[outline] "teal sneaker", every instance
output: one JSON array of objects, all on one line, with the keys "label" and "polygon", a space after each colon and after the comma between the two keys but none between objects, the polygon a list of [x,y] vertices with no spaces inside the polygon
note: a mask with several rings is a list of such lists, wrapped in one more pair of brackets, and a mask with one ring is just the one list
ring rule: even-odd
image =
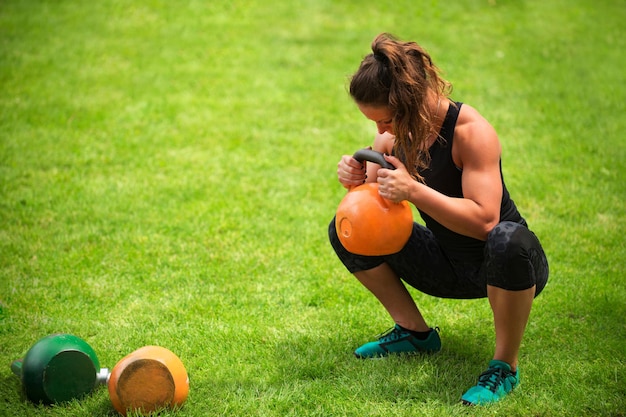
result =
[{"label": "teal sneaker", "polygon": [[387,356],[391,354],[410,353],[419,353],[417,352],[431,353],[438,352],[441,348],[441,341],[438,333],[438,329],[431,329],[430,333],[426,339],[422,340],[419,339],[409,331],[396,324],[393,328],[379,336],[377,341],[367,343],[358,348],[354,353],[357,358],[374,358]]},{"label": "teal sneaker", "polygon": [[468,405],[483,405],[496,402],[500,400],[513,390],[520,383],[519,368],[513,373],[509,364],[505,362],[497,360],[491,360],[488,369],[479,376],[477,385],[469,389],[461,398],[463,404]]}]

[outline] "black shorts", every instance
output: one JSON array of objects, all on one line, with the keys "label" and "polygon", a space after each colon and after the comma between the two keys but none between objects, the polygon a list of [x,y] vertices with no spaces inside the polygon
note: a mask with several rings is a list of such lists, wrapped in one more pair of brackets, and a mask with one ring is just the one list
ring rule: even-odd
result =
[{"label": "black shorts", "polygon": [[420,291],[433,296],[445,298],[466,299],[487,297],[487,285],[510,290],[523,290],[536,286],[536,297],[546,285],[549,271],[547,259],[539,240],[526,226],[512,222],[500,222],[488,235],[482,259],[470,262],[458,260],[453,253],[447,253],[430,230],[415,222],[409,240],[402,250],[395,254],[382,256],[364,256],[351,253],[345,249],[338,238],[334,218],[329,225],[329,239],[336,253],[349,272],[353,273],[374,268],[385,262],[408,284]]}]

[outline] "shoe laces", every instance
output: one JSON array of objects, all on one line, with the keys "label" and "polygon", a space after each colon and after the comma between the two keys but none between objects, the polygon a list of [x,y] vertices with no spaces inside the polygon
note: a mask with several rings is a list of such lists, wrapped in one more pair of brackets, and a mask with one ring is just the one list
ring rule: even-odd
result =
[{"label": "shoe laces", "polygon": [[477,385],[486,388],[495,393],[500,385],[503,384],[504,380],[512,373],[504,369],[497,367],[490,367],[484,372],[479,376],[478,383]]},{"label": "shoe laces", "polygon": [[[387,342],[400,339],[400,338],[410,334],[410,332],[402,328],[397,326],[394,326],[375,337],[380,341]],[[438,326],[431,329],[439,333],[440,330]]]},{"label": "shoe laces", "polygon": [[404,336],[403,333],[407,333],[401,329],[395,326],[394,326],[385,331],[377,336],[377,339],[380,341],[387,342],[391,341],[396,340]]}]

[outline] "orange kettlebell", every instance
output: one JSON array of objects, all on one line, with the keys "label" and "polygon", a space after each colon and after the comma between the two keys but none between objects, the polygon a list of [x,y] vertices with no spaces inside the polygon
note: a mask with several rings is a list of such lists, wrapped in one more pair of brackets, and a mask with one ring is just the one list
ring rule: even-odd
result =
[{"label": "orange kettlebell", "polygon": [[111,371],[108,382],[109,395],[114,408],[121,414],[125,416],[129,410],[147,414],[167,408],[182,406],[187,398],[189,390],[189,379],[185,368],[181,360],[172,352],[165,348],[157,346],[145,346],[133,352],[120,360]]},{"label": "orange kettlebell", "polygon": [[[380,196],[377,183],[365,183],[365,184],[352,188],[345,196],[339,205],[336,213],[335,224],[339,239],[343,245],[348,251],[358,255],[377,256],[386,255],[398,252],[403,248],[412,233],[413,223],[413,215],[408,202],[395,203]],[[381,153],[367,149],[363,149],[356,152],[353,157],[360,162],[367,161],[379,164],[382,168],[395,169],[391,164],[386,161]]]}]

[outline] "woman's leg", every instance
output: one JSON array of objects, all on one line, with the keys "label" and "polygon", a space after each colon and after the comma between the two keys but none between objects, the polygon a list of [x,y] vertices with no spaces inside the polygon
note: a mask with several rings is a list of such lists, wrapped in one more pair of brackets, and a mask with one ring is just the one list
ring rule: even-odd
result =
[{"label": "woman's leg", "polygon": [[502,222],[489,234],[486,246],[484,271],[487,283],[487,292],[490,304],[493,312],[496,335],[496,347],[494,355],[494,359],[506,362],[515,370],[516,369],[519,349],[530,313],[533,299],[545,286],[548,276],[548,266],[546,257],[538,240],[534,234],[524,226],[509,222]]},{"label": "woman's leg", "polygon": [[403,283],[386,262],[376,267],[365,271],[354,272],[354,275],[378,300],[388,312],[394,321],[405,329],[421,332],[425,332],[430,330],[412,297]]},{"label": "woman's leg", "polygon": [[370,269],[353,273],[365,287],[369,289],[388,312],[395,322],[394,327],[374,341],[366,343],[355,350],[354,355],[359,358],[369,358],[386,356],[390,354],[423,352],[428,353],[438,352],[441,348],[441,341],[436,330],[429,328],[406,287],[387,262]]},{"label": "woman's leg", "polygon": [[535,294],[535,286],[525,290],[517,291],[511,291],[493,286],[488,286],[487,291],[490,304],[493,312],[496,338],[496,345],[493,359],[503,361],[509,364],[513,372],[517,370],[518,354],[525,329],[530,313],[532,304]]},{"label": "woman's leg", "polygon": [[482,274],[487,284],[487,293],[493,313],[496,336],[496,346],[493,359],[489,364],[488,369],[479,376],[477,384],[462,395],[463,404],[473,405],[492,403],[500,400],[513,390],[519,383],[520,377],[518,370],[518,354],[523,336],[530,313],[533,300],[543,289],[548,279],[548,263],[542,248],[535,235],[524,226],[510,222],[503,222],[496,226],[489,235],[485,247],[485,261],[483,265]]},{"label": "woman's leg", "polygon": [[360,358],[368,358],[385,356],[396,353],[435,352],[441,350],[441,341],[437,332],[429,328],[400,277],[412,276],[412,282],[423,282],[426,289],[439,287],[437,277],[445,275],[440,268],[432,268],[433,260],[440,259],[442,254],[431,233],[422,226],[415,224],[413,233],[403,251],[391,256],[362,256],[349,253],[339,241],[333,221],[329,226],[329,235],[330,241],[339,258],[350,272],[374,295],[388,312],[395,323],[394,327],[374,341],[361,346],[353,353]]}]

